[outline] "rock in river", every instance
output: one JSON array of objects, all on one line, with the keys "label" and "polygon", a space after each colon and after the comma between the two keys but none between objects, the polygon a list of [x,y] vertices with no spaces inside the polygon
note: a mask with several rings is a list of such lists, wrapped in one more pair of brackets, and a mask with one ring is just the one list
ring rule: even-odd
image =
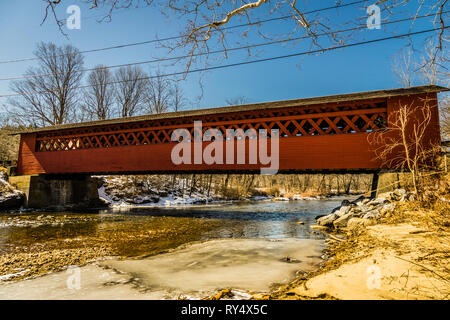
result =
[{"label": "rock in river", "polygon": [[1,194],[0,197],[0,210],[4,210],[17,209],[21,207],[24,202],[25,198],[25,194],[22,192],[18,191],[13,193]]},{"label": "rock in river", "polygon": [[333,213],[332,214],[324,216],[318,219],[317,220],[317,224],[323,226],[333,226],[333,222],[339,217],[337,214]]}]

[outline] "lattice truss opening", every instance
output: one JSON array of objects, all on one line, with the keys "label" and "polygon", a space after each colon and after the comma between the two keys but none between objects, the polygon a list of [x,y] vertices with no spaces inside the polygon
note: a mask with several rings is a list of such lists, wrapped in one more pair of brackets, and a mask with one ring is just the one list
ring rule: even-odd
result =
[{"label": "lattice truss opening", "polygon": [[[194,121],[202,121],[202,133],[209,129],[219,130],[225,140],[231,138],[226,136],[226,129],[242,129],[244,132],[249,129],[266,129],[269,137],[271,129],[278,129],[280,138],[361,133],[384,129],[387,123],[387,104],[385,100],[360,103],[344,104],[330,104],[246,111],[190,117],[169,118],[136,122],[125,122],[120,124],[59,130],[39,133],[37,136],[36,151],[45,152],[97,148],[108,148],[126,146],[174,143],[171,139],[174,130],[183,128],[188,130],[194,137]],[[245,136],[234,136],[234,139],[241,139]]]}]

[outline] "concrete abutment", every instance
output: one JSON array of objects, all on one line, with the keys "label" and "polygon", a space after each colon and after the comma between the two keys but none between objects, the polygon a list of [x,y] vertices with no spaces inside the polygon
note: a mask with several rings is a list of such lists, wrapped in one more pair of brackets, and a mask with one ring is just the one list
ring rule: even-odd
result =
[{"label": "concrete abutment", "polygon": [[25,207],[38,209],[47,208],[61,209],[78,208],[95,208],[105,205],[99,200],[98,189],[99,180],[88,175],[75,175],[71,176],[61,175],[52,175],[39,174],[35,175],[30,175],[10,176],[9,183],[19,190],[23,191],[26,194]]}]

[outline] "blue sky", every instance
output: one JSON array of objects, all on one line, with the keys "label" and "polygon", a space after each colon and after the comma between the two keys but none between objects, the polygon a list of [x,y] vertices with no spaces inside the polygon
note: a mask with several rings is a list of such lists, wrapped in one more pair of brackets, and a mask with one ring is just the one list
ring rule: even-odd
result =
[{"label": "blue sky", "polygon": [[[185,109],[221,106],[226,104],[225,99],[244,96],[251,102],[271,101],[393,88],[401,86],[391,69],[392,57],[408,42],[407,38],[334,51],[323,54],[291,58],[256,64],[211,71],[203,75],[203,98],[198,103],[196,99],[201,92],[197,74],[193,74],[180,83],[189,101]],[[71,4],[77,4],[81,6],[82,21],[81,30],[65,30],[69,38],[62,36],[52,18],[41,26],[45,6],[43,1],[31,0],[0,1],[0,36],[1,42],[0,61],[32,57],[35,46],[38,41],[51,41],[57,44],[71,44],[82,50],[86,50],[152,39],[157,35],[161,37],[177,35],[182,31],[182,20],[167,21],[154,7],[122,10],[114,14],[111,22],[98,23],[95,18],[100,16],[104,12],[90,10],[78,0],[64,1],[59,12],[61,18],[69,16],[63,11]],[[85,54],[85,69],[99,64],[110,65],[140,61],[165,56],[167,52],[152,45],[145,45],[128,48]],[[228,60],[219,60],[210,64],[217,65],[287,54],[309,50],[309,43],[299,42],[294,45],[284,46],[278,45],[267,48],[256,57],[248,57],[242,53],[233,53]],[[384,37],[408,32],[411,25],[407,22],[377,30],[364,30],[358,39],[364,40]],[[346,20],[359,18],[365,20],[367,15],[360,7],[354,6],[328,12],[329,18]],[[0,78],[19,76],[23,74],[28,67],[33,66],[36,62],[21,62],[23,63],[0,64]],[[331,0],[309,1],[306,10],[310,10],[335,5]],[[289,31],[292,25],[284,22],[272,22],[271,29],[278,31]],[[429,19],[423,19],[414,26],[413,32],[433,27]],[[11,93],[8,82],[0,80],[0,95]],[[160,66],[162,73],[182,70],[183,65],[169,67]],[[406,14],[414,12],[414,4],[400,9]],[[154,64],[144,66],[145,71],[155,71],[158,66]],[[419,36],[414,38],[419,44],[426,36]],[[252,42],[264,42],[264,40],[250,37]]]}]

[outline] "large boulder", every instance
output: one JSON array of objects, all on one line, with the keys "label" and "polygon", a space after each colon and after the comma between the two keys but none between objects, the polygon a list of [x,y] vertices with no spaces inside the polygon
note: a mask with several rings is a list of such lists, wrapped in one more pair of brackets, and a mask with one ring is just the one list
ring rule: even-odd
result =
[{"label": "large boulder", "polygon": [[336,228],[343,228],[347,226],[348,221],[352,218],[357,217],[359,214],[355,212],[353,211],[355,210],[352,210],[337,219],[333,221],[333,226]]},{"label": "large boulder", "polygon": [[344,212],[348,211],[348,209],[354,206],[354,204],[348,200],[346,199],[344,199],[339,207],[334,208],[331,212],[332,213],[336,213],[337,211],[341,211],[341,215],[343,211]]},{"label": "large boulder", "polygon": [[317,220],[317,224],[321,226],[324,226],[329,227],[333,226],[333,222],[340,217],[337,214],[333,213],[332,214],[324,216],[318,219]]},{"label": "large boulder", "polygon": [[373,209],[374,208],[364,205],[361,204],[351,209],[353,210],[351,210],[355,215],[356,216],[361,216],[367,212]]},{"label": "large boulder", "polygon": [[385,204],[381,207],[380,212],[381,215],[386,215],[387,213],[391,213],[395,210],[396,206],[396,203],[388,203],[386,204]]},{"label": "large boulder", "polygon": [[396,201],[404,201],[406,200],[408,195],[405,189],[396,189],[396,190],[389,192],[385,192],[387,193],[380,194],[378,198],[384,198],[391,202]]},{"label": "large boulder", "polygon": [[393,192],[391,197],[393,201],[405,201],[407,194],[407,193],[405,189],[398,189]]},{"label": "large boulder", "polygon": [[25,199],[25,195],[23,192],[19,191],[16,190],[16,191],[9,193],[4,194],[0,194],[0,211],[4,210],[19,209],[24,203]]},{"label": "large boulder", "polygon": [[383,197],[380,197],[373,199],[368,202],[367,204],[368,206],[372,206],[377,207],[389,202],[390,201]]},{"label": "large boulder", "polygon": [[398,189],[394,191],[384,193],[374,199],[366,198],[362,196],[351,202],[347,200],[342,201],[341,206],[337,207],[329,215],[316,217],[317,224],[321,226],[340,228],[353,227],[357,225],[361,225],[364,226],[376,223],[376,220],[384,216],[388,216],[394,212],[396,205],[395,201],[403,201],[408,200],[410,193],[408,193],[403,189]]},{"label": "large boulder", "polygon": [[341,206],[338,210],[333,213],[337,215],[340,217],[348,213],[352,208],[351,206]]},{"label": "large boulder", "polygon": [[345,199],[341,202],[341,207],[344,206],[350,206],[351,204],[351,202],[349,200]]},{"label": "large boulder", "polygon": [[358,206],[367,205],[371,200],[370,198],[367,198],[363,199],[360,203],[359,201]]},{"label": "large boulder", "polygon": [[381,215],[379,211],[379,210],[374,209],[376,210],[372,210],[364,214],[363,219],[378,219],[382,216]]},{"label": "large boulder", "polygon": [[362,201],[366,199],[364,196],[361,196],[359,197],[350,203],[356,204],[361,203],[362,203]]},{"label": "large boulder", "polygon": [[25,201],[26,197],[24,192],[14,189],[4,178],[8,177],[4,173],[0,177],[0,211],[5,210],[15,209],[19,209]]}]

